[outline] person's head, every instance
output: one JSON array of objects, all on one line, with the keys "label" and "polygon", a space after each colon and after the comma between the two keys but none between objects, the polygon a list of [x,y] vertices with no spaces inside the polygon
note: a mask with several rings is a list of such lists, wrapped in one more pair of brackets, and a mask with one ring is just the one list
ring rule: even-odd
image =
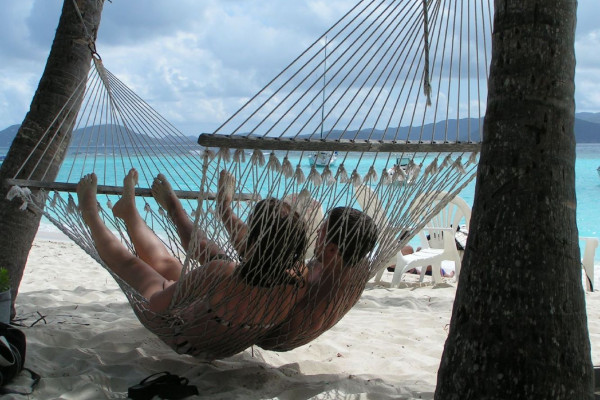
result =
[{"label": "person's head", "polygon": [[257,286],[272,286],[285,283],[290,281],[291,274],[299,275],[299,270],[304,259],[308,240],[307,230],[304,221],[298,213],[292,210],[291,205],[273,198],[258,201],[248,219],[248,231],[245,256],[241,267],[241,273],[248,282]]},{"label": "person's head", "polygon": [[377,228],[371,217],[360,211],[349,207],[336,207],[329,212],[329,216],[324,222],[320,236],[321,243],[319,251],[323,252],[327,246],[334,245],[339,253],[345,265],[355,265],[365,257],[374,247],[377,240],[378,232]]}]

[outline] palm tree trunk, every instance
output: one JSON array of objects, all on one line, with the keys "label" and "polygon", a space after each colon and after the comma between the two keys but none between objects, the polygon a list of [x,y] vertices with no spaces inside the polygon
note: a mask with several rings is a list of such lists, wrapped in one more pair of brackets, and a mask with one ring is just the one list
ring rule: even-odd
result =
[{"label": "palm tree trunk", "polygon": [[[9,187],[5,182],[6,178],[42,179],[38,172],[31,175],[35,163],[29,163],[16,175],[19,170],[44,133],[50,126],[77,86],[88,74],[91,62],[90,40],[95,41],[104,0],[65,0],[57,30],[44,72],[40,81],[29,110],[18,132],[0,169],[0,265],[8,269],[11,276],[11,287],[13,295],[12,317],[16,316],[14,304],[29,252],[42,215],[29,211],[25,212],[19,210],[20,202],[16,200],[11,201],[5,200]],[[72,131],[72,122],[81,104],[74,105],[67,121],[59,131],[59,137],[65,136],[66,140],[55,140],[51,143],[42,142],[32,159],[39,163],[37,171],[48,170],[45,180],[54,180],[65,155]],[[81,14],[76,13],[75,2]],[[85,28],[81,20],[80,14],[85,22]]]},{"label": "palm tree trunk", "polygon": [[576,217],[575,176],[574,95],[576,0],[496,0],[488,102],[470,231],[447,340],[438,374],[435,399],[593,399],[593,372],[582,281]]}]

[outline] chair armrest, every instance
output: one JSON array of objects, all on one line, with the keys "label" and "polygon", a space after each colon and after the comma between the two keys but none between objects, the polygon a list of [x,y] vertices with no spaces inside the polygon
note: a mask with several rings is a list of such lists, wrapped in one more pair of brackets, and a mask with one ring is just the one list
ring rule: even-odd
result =
[{"label": "chair armrest", "polygon": [[599,244],[599,239],[595,237],[579,237],[579,240],[585,242],[584,250],[581,255],[583,260],[583,264],[589,264],[588,267],[593,267],[596,249]]},{"label": "chair armrest", "polygon": [[585,246],[581,255],[582,259],[581,262],[588,279],[587,283],[587,287],[589,291],[593,291],[594,287],[594,261],[596,249],[599,244],[598,238],[594,237],[579,237],[579,240],[585,242]]},{"label": "chair armrest", "polygon": [[593,246],[594,250],[599,244],[599,239],[595,237],[579,237],[579,240],[582,241],[586,242],[586,246],[589,245]]},{"label": "chair armrest", "polygon": [[[440,248],[442,246],[449,249],[451,246],[455,246],[455,238],[454,236],[455,232],[453,228],[445,227],[425,227],[422,232],[425,230],[429,231],[430,235],[429,244],[427,241],[424,243],[428,243],[428,247]],[[438,245],[436,246],[431,246],[432,242]],[[441,240],[438,235],[442,237]]]}]

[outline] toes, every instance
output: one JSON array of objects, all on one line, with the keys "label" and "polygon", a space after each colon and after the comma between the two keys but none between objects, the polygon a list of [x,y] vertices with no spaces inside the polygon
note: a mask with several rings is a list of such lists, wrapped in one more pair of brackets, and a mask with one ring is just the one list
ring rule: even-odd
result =
[{"label": "toes", "polygon": [[84,175],[80,180],[80,184],[95,184],[97,181],[97,177],[95,173],[91,173]]},{"label": "toes", "polygon": [[167,184],[167,180],[165,176],[166,175],[160,174],[159,173],[155,179],[155,183],[156,181],[157,185],[165,185]]}]

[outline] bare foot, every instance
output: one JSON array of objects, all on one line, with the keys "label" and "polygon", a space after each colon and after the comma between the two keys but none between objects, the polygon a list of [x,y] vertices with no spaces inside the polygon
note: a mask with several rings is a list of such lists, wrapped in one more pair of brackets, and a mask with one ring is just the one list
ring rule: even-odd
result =
[{"label": "bare foot", "polygon": [[235,189],[236,181],[234,176],[225,170],[221,170],[219,179],[218,183],[217,200],[218,211],[222,213],[224,210],[230,207],[232,202]]},{"label": "bare foot", "polygon": [[98,205],[96,196],[97,190],[97,177],[95,173],[91,173],[82,177],[78,184],[76,189],[80,211],[85,222],[88,223],[93,216],[98,216]]},{"label": "bare foot", "polygon": [[126,176],[123,181],[123,193],[121,197],[114,205],[112,209],[114,216],[123,219],[128,216],[132,214],[135,209],[135,186],[138,182],[138,173],[135,168],[131,168]]},{"label": "bare foot", "polygon": [[178,199],[166,177],[162,174],[158,174],[154,180],[151,188],[152,194],[154,198],[161,207],[167,211],[167,213],[172,213],[178,202]]},{"label": "bare foot", "polygon": [[447,272],[442,269],[442,276],[445,277],[449,278],[454,277],[455,273],[455,271],[451,271]]}]

